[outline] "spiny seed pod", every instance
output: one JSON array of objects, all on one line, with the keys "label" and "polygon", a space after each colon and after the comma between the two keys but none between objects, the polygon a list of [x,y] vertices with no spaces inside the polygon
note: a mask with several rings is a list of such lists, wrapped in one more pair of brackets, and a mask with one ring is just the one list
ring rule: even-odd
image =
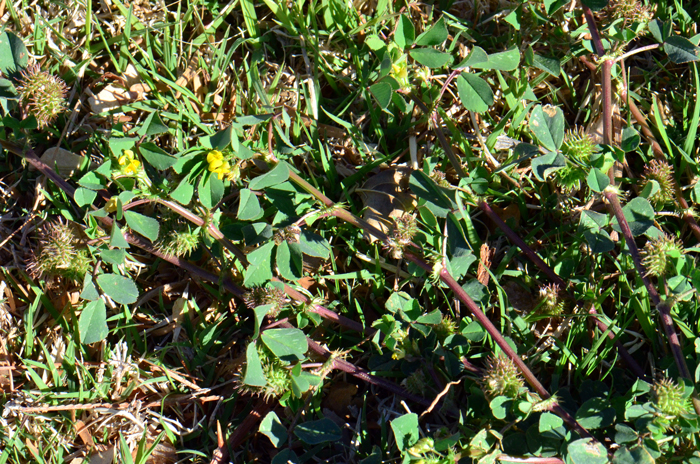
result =
[{"label": "spiny seed pod", "polygon": [[39,128],[45,127],[50,123],[61,113],[65,111],[66,107],[66,99],[68,88],[63,80],[48,73],[42,70],[35,64],[30,66],[21,72],[21,77],[16,87],[22,101],[28,105],[29,112],[36,117]]},{"label": "spiny seed pod", "polygon": [[672,380],[667,378],[655,383],[652,392],[652,399],[656,407],[665,415],[676,417],[686,413],[690,412],[692,406],[690,400],[685,395],[685,390],[683,386],[677,384]]},{"label": "spiny seed pod", "polygon": [[646,167],[642,179],[642,188],[645,188],[648,183],[652,180],[658,182],[659,188],[654,194],[649,197],[649,200],[656,205],[661,206],[673,202],[675,197],[675,184],[673,168],[666,161],[653,159]]},{"label": "spiny seed pod", "polygon": [[410,375],[404,379],[401,384],[411,393],[423,396],[427,394],[429,389],[429,381],[426,375],[420,367]]},{"label": "spiny seed pod", "polygon": [[585,132],[583,128],[579,128],[578,130],[568,130],[565,135],[564,142],[562,146],[563,153],[581,162],[587,163],[590,157],[598,151],[598,146],[590,135]]},{"label": "spiny seed pod", "polygon": [[247,307],[251,309],[264,305],[272,305],[271,309],[268,313],[269,316],[274,317],[290,302],[283,290],[270,285],[265,287],[257,287],[252,289],[244,294],[243,299]]},{"label": "spiny seed pod", "polygon": [[637,0],[615,0],[609,5],[613,13],[613,17],[616,19],[623,19],[627,22],[631,23],[632,22],[647,23],[653,16],[653,10],[643,5]]},{"label": "spiny seed pod", "polygon": [[92,258],[87,249],[80,243],[80,239],[70,225],[57,222],[47,224],[40,233],[39,240],[39,252],[33,256],[32,260],[28,266],[31,275],[36,278],[43,276],[62,276],[75,281],[82,280],[84,276],[90,269],[92,265]]},{"label": "spiny seed pod", "polygon": [[296,225],[291,225],[284,228],[280,229],[274,234],[273,239],[276,245],[279,245],[283,242],[292,243],[299,243],[299,234],[301,233],[301,229]]},{"label": "spiny seed pod", "polygon": [[520,389],[524,386],[524,382],[519,372],[513,361],[501,352],[497,356],[489,356],[484,375],[481,381],[481,387],[485,394],[489,398],[494,398],[498,396],[504,396],[512,398],[519,397]]},{"label": "spiny seed pod", "polygon": [[586,172],[578,166],[569,163],[564,167],[556,171],[555,174],[555,178],[557,183],[562,190],[562,192],[568,195],[578,192],[586,178]]},{"label": "spiny seed pod", "polygon": [[416,217],[411,214],[405,213],[396,218],[393,218],[394,226],[387,242],[383,247],[391,252],[392,258],[399,259],[403,256],[403,250],[410,244],[418,229]]},{"label": "spiny seed pod", "polygon": [[156,248],[167,256],[186,257],[191,253],[199,246],[200,240],[199,228],[193,230],[187,225],[170,231],[156,243]]},{"label": "spiny seed pod", "polygon": [[450,185],[448,181],[446,179],[445,173],[436,169],[432,172],[430,176],[433,181],[439,186],[441,187],[448,188]]},{"label": "spiny seed pod", "polygon": [[281,361],[266,349],[263,345],[258,343],[256,347],[266,382],[265,386],[255,386],[244,384],[245,371],[241,372],[237,375],[237,387],[241,392],[253,395],[261,395],[267,400],[271,398],[277,398],[281,396],[292,389],[291,370]]},{"label": "spiny seed pod", "polygon": [[457,330],[457,323],[453,319],[448,316],[443,316],[439,324],[435,325],[433,329],[439,341],[443,341],[449,336],[455,334]]},{"label": "spiny seed pod", "polygon": [[561,292],[559,286],[556,284],[550,284],[541,287],[539,291],[540,303],[536,311],[540,314],[554,316],[560,315],[565,310],[565,302],[562,298]]},{"label": "spiny seed pod", "polygon": [[670,236],[664,234],[647,242],[642,252],[643,263],[647,270],[647,276],[654,276],[659,277],[664,276],[673,271],[673,259],[678,257],[685,253],[683,246],[677,238]]}]

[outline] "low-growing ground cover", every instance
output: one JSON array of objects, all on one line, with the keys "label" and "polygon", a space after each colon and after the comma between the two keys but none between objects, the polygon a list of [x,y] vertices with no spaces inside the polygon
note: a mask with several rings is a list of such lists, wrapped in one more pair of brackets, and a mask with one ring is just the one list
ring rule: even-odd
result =
[{"label": "low-growing ground cover", "polygon": [[446,1],[433,3],[251,0],[215,1],[61,3],[0,2],[0,238],[0,462],[94,463],[241,462],[566,463],[699,462],[699,376],[697,222],[700,101],[698,3],[677,1]]}]

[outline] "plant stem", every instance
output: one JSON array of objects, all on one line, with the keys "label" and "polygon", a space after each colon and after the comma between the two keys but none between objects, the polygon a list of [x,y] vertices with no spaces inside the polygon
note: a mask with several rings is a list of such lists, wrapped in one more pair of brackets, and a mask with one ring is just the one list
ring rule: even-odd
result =
[{"label": "plant stem", "polygon": [[[678,335],[676,332],[668,303],[662,300],[656,288],[648,278],[646,269],[642,262],[641,256],[634,240],[631,230],[622,210],[617,194],[609,187],[602,193],[608,202],[608,205],[617,220],[624,237],[633,260],[636,270],[645,286],[650,298],[659,312],[661,323],[667,338],[678,369],[681,376],[692,381],[692,377],[685,360]],[[697,413],[700,414],[700,401],[695,394],[693,397],[693,403]]]},{"label": "plant stem", "polygon": [[[562,289],[566,289],[572,301],[575,301],[578,306],[582,307],[581,302],[577,301],[573,294],[569,292],[567,283],[528,246],[490,207],[486,201],[480,201],[479,206],[484,212],[525,255],[552,281]],[[589,311],[599,329],[604,333],[608,332],[608,338],[613,341],[620,355],[628,366],[638,378],[642,378],[646,377],[643,370],[619,340],[617,340],[615,335],[612,331],[608,331],[608,326],[601,320],[597,317],[597,313],[593,307]]]},{"label": "plant stem", "polygon": [[[366,382],[384,389],[423,406],[428,407],[431,405],[431,401],[411,393],[397,385],[380,377],[375,376],[349,362],[336,357],[333,361],[333,368],[340,370]],[[328,360],[332,353],[311,339],[307,337],[307,341],[309,349]],[[281,327],[292,328],[291,324],[280,324]]]}]

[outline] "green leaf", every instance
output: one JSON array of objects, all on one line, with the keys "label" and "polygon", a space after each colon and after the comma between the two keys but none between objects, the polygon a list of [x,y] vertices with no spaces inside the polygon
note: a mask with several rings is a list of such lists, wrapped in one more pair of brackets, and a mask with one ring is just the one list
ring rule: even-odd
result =
[{"label": "green leaf", "polygon": [[257,339],[259,335],[259,330],[261,325],[264,320],[265,316],[272,310],[275,305],[271,304],[264,305],[258,306],[254,309],[255,321],[255,328],[254,332],[253,339]]},{"label": "green leaf", "polygon": [[103,300],[100,299],[87,303],[84,307],[79,318],[79,327],[81,343],[86,344],[90,344],[98,342],[106,338],[109,332],[106,320],[106,307]]},{"label": "green leaf", "polygon": [[84,280],[82,291],[79,298],[92,301],[96,300],[100,298],[96,288],[89,273],[86,273]]},{"label": "green leaf", "polygon": [[[404,49],[408,46],[412,45],[415,39],[415,29],[413,24],[410,19],[405,15],[400,15],[397,26],[394,36],[394,40],[399,47],[399,48]],[[381,48],[385,46],[384,42],[375,36],[376,37]],[[370,44],[370,46],[374,51],[378,48],[374,48]]]},{"label": "green leaf", "polygon": [[468,56],[461,62],[455,66],[455,69],[460,69],[468,67],[475,67],[483,68],[487,65],[489,58],[488,54],[480,47],[474,46]]},{"label": "green leaf", "polygon": [[679,36],[672,36],[667,38],[664,44],[664,49],[671,61],[677,64],[700,60],[700,48],[695,45],[686,38]]},{"label": "green leaf", "polygon": [[330,258],[331,252],[331,246],[327,240],[319,235],[304,229],[303,228],[299,237],[300,241],[299,243],[301,250],[305,255],[326,259]]},{"label": "green leaf", "polygon": [[88,172],[79,179],[78,184],[87,189],[92,190],[99,190],[104,188],[104,182],[102,177],[97,174],[93,172]]},{"label": "green leaf", "polygon": [[116,302],[120,304],[131,304],[137,301],[139,294],[138,290],[134,282],[129,278],[120,275],[112,274],[99,274],[96,279],[98,284],[102,291]]},{"label": "green leaf", "polygon": [[503,396],[498,396],[490,401],[489,405],[491,409],[492,413],[496,419],[504,420],[506,417],[512,403],[513,399]]},{"label": "green leaf", "polygon": [[242,221],[255,220],[261,218],[263,215],[263,211],[256,195],[249,189],[240,189],[240,197],[237,218]]},{"label": "green leaf", "polygon": [[249,265],[245,272],[244,286],[247,287],[255,286],[264,284],[272,278],[272,253],[275,247],[274,242],[268,242],[247,255],[250,264]]},{"label": "green leaf", "polygon": [[415,61],[424,66],[435,69],[436,68],[441,68],[452,61],[452,57],[449,53],[441,52],[432,48],[418,48],[410,51],[409,54]]},{"label": "green leaf", "polygon": [[171,167],[177,162],[177,158],[169,154],[150,141],[139,145],[139,152],[150,165],[159,170],[166,170]]},{"label": "green leaf", "polygon": [[88,205],[92,205],[97,195],[95,191],[80,187],[75,190],[74,195],[74,199],[77,205],[81,207]]},{"label": "green leaf", "polygon": [[150,113],[142,125],[137,131],[136,133],[142,137],[156,135],[168,132],[168,127],[162,121],[158,113],[155,111]]},{"label": "green leaf", "polygon": [[587,183],[590,189],[600,194],[610,183],[609,177],[597,168],[593,168],[589,173],[587,177]]},{"label": "green leaf", "polygon": [[636,129],[631,126],[627,126],[622,130],[621,139],[621,143],[620,147],[623,151],[628,152],[635,150],[639,147],[641,139],[640,135]]},{"label": "green leaf", "polygon": [[392,95],[392,89],[391,85],[387,82],[380,82],[370,86],[370,91],[380,107],[383,109],[386,109],[391,101]]},{"label": "green leaf", "polygon": [[276,264],[282,277],[288,280],[297,280],[303,277],[303,254],[298,243],[289,243],[283,240],[277,247],[276,260]]},{"label": "green leaf", "polygon": [[159,233],[159,229],[160,225],[158,220],[129,210],[124,212],[124,216],[129,227],[138,233],[153,241],[157,240]]},{"label": "green leaf", "polygon": [[551,15],[557,11],[558,9],[567,4],[572,0],[544,0],[545,7],[547,12],[547,14]]},{"label": "green leaf", "polygon": [[598,397],[594,397],[586,401],[579,409],[576,414],[576,419],[583,428],[593,430],[607,427],[613,424],[616,414],[615,409],[611,407],[609,401]]},{"label": "green leaf", "polygon": [[11,76],[19,72],[21,68],[26,68],[28,61],[28,53],[23,41],[14,34],[10,32],[3,32],[0,36],[0,71],[6,76]]},{"label": "green leaf", "polygon": [[214,149],[219,151],[223,151],[232,143],[232,139],[236,137],[233,132],[233,128],[230,126],[218,132],[211,136],[203,137],[199,139],[200,144],[208,148]]},{"label": "green leaf", "polygon": [[100,256],[104,262],[116,266],[122,265],[125,261],[126,255],[126,251],[123,249],[116,248],[114,249],[109,249],[101,251]]},{"label": "green leaf", "polygon": [[461,69],[467,67],[478,69],[508,71],[512,71],[516,69],[520,61],[520,53],[517,47],[512,47],[505,51],[489,55],[480,47],[474,46],[467,58],[458,64],[454,69]]},{"label": "green leaf", "polygon": [[437,309],[425,315],[417,317],[416,322],[424,324],[437,325],[442,321],[442,313]]},{"label": "green leaf", "polygon": [[342,433],[339,427],[332,421],[329,419],[325,418],[319,420],[306,422],[302,424],[297,425],[294,430],[294,434],[302,441],[310,445],[315,445],[323,443],[339,441],[342,437]]},{"label": "green leaf", "polygon": [[532,66],[546,72],[555,77],[559,76],[561,72],[560,59],[545,57],[534,53],[534,51],[530,45],[526,51],[526,61]]},{"label": "green leaf", "polygon": [[210,210],[220,202],[223,196],[224,190],[224,185],[222,180],[218,179],[218,175],[205,175],[200,180],[198,191],[200,201],[204,207]]},{"label": "green leaf", "polygon": [[288,180],[289,176],[289,169],[285,162],[279,162],[275,167],[266,173],[251,180],[248,186],[251,190],[261,190],[268,187],[278,185]]},{"label": "green leaf", "polygon": [[401,450],[407,449],[417,443],[420,437],[418,423],[418,415],[414,413],[410,413],[399,417],[391,421],[391,428],[392,428],[397,446]]},{"label": "green leaf", "polygon": [[267,436],[270,440],[275,448],[278,448],[284,445],[288,437],[286,428],[282,424],[279,418],[275,412],[271,410],[261,422],[259,429],[259,432]]},{"label": "green leaf", "polygon": [[537,105],[533,110],[530,117],[529,127],[540,143],[546,148],[551,151],[556,151],[563,144],[565,122],[563,113],[560,108],[551,106],[542,107],[541,105]]},{"label": "green leaf", "polygon": [[567,447],[568,456],[572,464],[606,464],[609,462],[606,448],[599,442],[591,438],[583,438],[570,443]]},{"label": "green leaf", "polygon": [[474,68],[481,69],[505,71],[514,71],[520,63],[520,53],[517,46],[514,46],[506,51],[488,55],[488,59],[487,63],[483,64],[480,63],[473,65]]},{"label": "green leaf", "polygon": [[[648,229],[654,225],[654,221],[655,213],[653,208],[649,201],[640,197],[636,197],[629,202],[622,208],[624,216],[628,223],[634,238],[645,233]],[[621,232],[616,219],[614,219],[612,225],[615,230]]]},{"label": "green leaf", "polygon": [[539,429],[540,433],[544,432],[563,426],[563,420],[558,416],[549,412],[545,412],[540,416],[539,425]]},{"label": "green leaf", "polygon": [[303,360],[308,347],[307,338],[301,330],[294,328],[282,328],[280,329],[270,329],[263,332],[261,336],[262,341],[273,354],[285,362],[291,362]]},{"label": "green leaf", "polygon": [[293,450],[289,449],[284,449],[275,455],[275,457],[271,460],[271,464],[301,464],[297,455]]},{"label": "green leaf", "polygon": [[592,211],[584,210],[580,217],[579,230],[583,232],[585,238],[593,253],[601,253],[608,252],[614,249],[614,243],[607,232],[603,228],[608,224],[608,219],[606,215]]},{"label": "green leaf", "polygon": [[487,111],[494,102],[494,96],[490,86],[482,79],[476,75],[465,73],[461,73],[457,79],[457,86],[460,99],[464,107],[469,110],[479,113]]},{"label": "green leaf", "polygon": [[194,191],[194,186],[190,182],[188,177],[184,177],[180,182],[175,190],[170,193],[170,197],[174,200],[183,205],[188,205],[191,201]]},{"label": "green leaf", "polygon": [[263,387],[263,386],[267,385],[267,381],[265,377],[255,342],[251,342],[246,349],[246,365],[245,374],[243,380],[243,384],[253,386]]},{"label": "green leaf", "polygon": [[428,207],[434,215],[444,219],[453,207],[453,202],[445,193],[442,189],[435,184],[435,182],[422,171],[413,171],[410,177],[409,184],[411,189],[418,198],[426,201]]},{"label": "green leaf", "polygon": [[604,8],[608,5],[608,0],[582,0],[581,3],[589,8],[593,11],[598,11],[603,9]]},{"label": "green leaf", "polygon": [[532,171],[537,179],[542,182],[552,173],[562,168],[566,167],[566,158],[561,153],[551,152],[544,155],[539,156],[531,160],[531,165]]},{"label": "green leaf", "polygon": [[628,447],[626,446],[618,449],[613,456],[612,463],[615,464],[654,464],[656,461],[649,451],[642,445],[637,445],[632,447]]},{"label": "green leaf", "polygon": [[434,46],[442,44],[448,37],[448,31],[446,26],[444,17],[441,17],[431,28],[419,35],[415,42],[419,46]]},{"label": "green leaf", "polygon": [[672,28],[672,24],[670,21],[665,23],[658,18],[649,22],[648,27],[653,36],[657,42],[661,43],[665,42],[670,35]]}]

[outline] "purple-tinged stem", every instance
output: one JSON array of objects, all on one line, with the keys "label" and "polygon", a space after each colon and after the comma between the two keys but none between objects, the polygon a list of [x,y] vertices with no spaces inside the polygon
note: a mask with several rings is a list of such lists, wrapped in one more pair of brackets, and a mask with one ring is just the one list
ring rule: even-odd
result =
[{"label": "purple-tinged stem", "polygon": [[[681,376],[692,381],[693,379],[687,365],[683,354],[678,335],[676,332],[668,303],[662,300],[656,288],[651,282],[647,276],[647,272],[627,221],[616,193],[608,187],[603,193],[608,202],[608,205],[617,220],[626,242],[634,263],[637,272],[642,280],[653,303],[659,312],[660,316],[661,324],[668,339],[670,347],[678,369]],[[700,401],[694,394],[693,399],[694,408],[699,415],[700,413]]]},{"label": "purple-tinged stem", "polygon": [[[562,289],[566,289],[571,299],[577,301],[574,297],[568,290],[568,286],[565,281],[530,248],[492,209],[484,200],[478,204],[484,212],[504,233],[512,242],[516,244],[527,257],[552,281]],[[603,333],[607,332],[610,339],[613,340],[618,352],[628,366],[638,378],[644,378],[645,374],[643,370],[619,340],[615,340],[615,335],[612,331],[608,331],[608,326],[601,320],[597,317],[597,313],[593,307],[589,312],[593,318],[596,324]],[[576,303],[580,306],[580,302]]]},{"label": "purple-tinged stem", "polygon": [[[444,267],[439,274],[440,278],[467,307],[470,312],[479,322],[504,352],[516,365],[525,379],[538,394],[544,399],[548,399],[551,395],[537,379],[532,372],[508,343],[499,331],[459,284],[455,280]],[[566,411],[556,403],[551,410],[557,414],[583,437],[591,437],[590,433],[586,430]],[[403,257],[413,262],[428,272],[432,272],[432,267],[423,260],[409,252],[405,252]]]},{"label": "purple-tinged stem", "polygon": [[[340,370],[366,382],[384,389],[423,406],[428,407],[431,405],[431,401],[411,393],[397,385],[380,377],[375,376],[349,362],[336,357],[333,361],[333,368]],[[321,356],[327,359],[332,355],[329,351],[311,339],[307,337],[307,341],[309,349]],[[281,327],[285,327],[292,328],[291,324],[280,324]]]}]

